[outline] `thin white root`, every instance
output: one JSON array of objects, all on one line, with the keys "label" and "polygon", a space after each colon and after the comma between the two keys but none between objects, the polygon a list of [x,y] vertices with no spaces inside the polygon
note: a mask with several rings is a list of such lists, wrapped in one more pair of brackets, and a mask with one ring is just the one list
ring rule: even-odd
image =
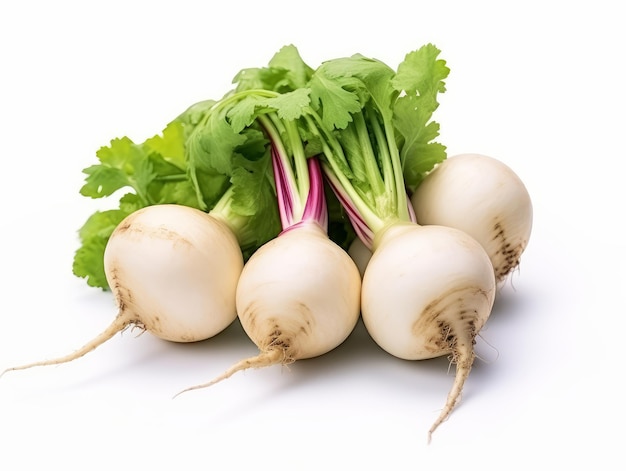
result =
[{"label": "thin white root", "polygon": [[270,349],[272,350],[265,351],[254,357],[248,358],[240,361],[227,370],[222,374],[211,381],[186,388],[174,395],[173,398],[175,398],[183,393],[209,387],[230,377],[237,372],[253,368],[261,368],[278,364],[284,363],[285,359],[285,352],[281,349]]},{"label": "thin white root", "polygon": [[477,336],[478,337],[488,346],[495,352],[495,358],[492,360],[488,360],[488,359],[481,356],[477,353],[476,354],[476,358],[482,362],[487,364],[491,364],[492,362],[497,361],[500,355],[499,351],[495,346],[490,343],[479,333]]},{"label": "thin white root", "polygon": [[458,346],[455,353],[456,373],[453,385],[447,397],[446,403],[439,416],[430,429],[428,433],[428,444],[432,439],[432,435],[439,426],[448,418],[460,399],[464,384],[470,373],[475,356],[472,343],[466,341]]},{"label": "thin white root", "polygon": [[85,355],[98,347],[129,326],[133,322],[125,315],[121,312],[111,324],[101,333],[82,347],[71,354],[48,360],[40,361],[5,369],[0,375],[0,379],[6,373],[10,371],[24,370],[35,367],[44,366],[57,365],[73,361]]}]

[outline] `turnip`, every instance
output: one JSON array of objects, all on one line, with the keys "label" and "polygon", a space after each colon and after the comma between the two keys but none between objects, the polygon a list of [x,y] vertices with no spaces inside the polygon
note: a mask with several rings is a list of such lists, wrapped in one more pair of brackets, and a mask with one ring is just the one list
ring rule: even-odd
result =
[{"label": "turnip", "polygon": [[[416,224],[405,184],[407,178],[418,178],[446,157],[442,147],[430,142],[437,134],[437,124],[428,122],[432,113],[437,107],[436,94],[444,90],[443,81],[448,72],[445,62],[437,59],[439,51],[431,44],[407,55],[397,73],[379,61],[359,56],[328,61],[318,68],[312,80],[312,94],[319,97],[315,108],[320,117],[319,132],[325,132],[324,117],[332,117],[333,133],[327,132],[321,141],[327,144],[322,160],[324,172],[351,221],[358,237],[373,254],[362,273],[361,310],[365,327],[375,342],[387,352],[402,359],[419,360],[448,355],[456,367],[456,376],[444,407],[430,429],[428,436],[448,417],[458,401],[474,360],[474,345],[476,337],[490,315],[496,290],[494,271],[487,253],[477,241],[461,230],[442,226],[424,226]],[[357,105],[349,113],[336,107],[338,101]]]},{"label": "turnip", "polygon": [[484,247],[490,258],[493,265],[497,281],[501,282],[519,265],[521,256],[527,245],[531,234],[533,211],[531,199],[525,186],[517,174],[503,162],[488,156],[477,154],[461,154],[446,159],[428,174],[412,195],[411,200],[418,223],[426,225],[434,224],[458,228],[472,236]]},{"label": "turnip", "polygon": [[104,255],[105,274],[118,308],[118,314],[110,325],[100,334],[73,353],[57,358],[10,368],[4,371],[25,369],[37,366],[54,365],[72,361],[90,352],[129,326],[137,326],[162,339],[177,342],[194,342],[214,337],[236,319],[235,290],[243,265],[243,257],[235,235],[225,220],[217,211],[209,213],[182,205],[164,204],[145,207],[130,214],[118,225],[109,238]]},{"label": "turnip", "polygon": [[409,222],[393,224],[375,239],[372,256],[363,275],[361,307],[364,324],[377,344],[396,357],[408,360],[420,360],[449,355],[456,368],[456,377],[442,413],[430,429],[429,435],[448,417],[458,400],[475,358],[473,348],[476,337],[490,315],[495,295],[495,281],[490,260],[482,247],[471,237],[459,230],[442,226],[421,226]]},{"label": "turnip", "polygon": [[338,347],[354,329],[359,318],[360,289],[361,281],[358,269],[346,252],[328,237],[327,229],[328,219],[322,174],[318,160],[314,157],[306,158],[295,120],[278,118],[275,108],[291,99],[298,100],[298,96],[282,95],[283,102],[273,102],[274,94],[260,92],[241,95],[241,101],[231,113],[232,122],[248,122],[251,118],[241,119],[236,114],[240,109],[253,114],[270,138],[278,204],[283,230],[277,237],[260,247],[246,263],[239,279],[236,292],[236,306],[239,319],[245,332],[260,350],[258,355],[240,361],[212,381],[185,389],[181,392],[208,387],[242,370],[289,363],[322,355]]}]

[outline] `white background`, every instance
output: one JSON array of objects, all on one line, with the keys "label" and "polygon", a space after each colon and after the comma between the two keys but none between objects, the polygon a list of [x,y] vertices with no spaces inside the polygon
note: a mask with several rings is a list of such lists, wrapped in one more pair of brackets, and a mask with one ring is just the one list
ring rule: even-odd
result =
[{"label": "white background", "polygon": [[23,0],[0,5],[0,202],[2,209],[0,344],[0,369],[73,351],[105,327],[116,313],[111,295],[89,287],[70,272],[78,228],[95,209],[110,207],[115,201],[92,201],[79,195],[84,168],[95,163],[95,151],[114,137],[129,136],[137,142],[159,132],[168,121],[195,101],[222,96],[241,67],[263,66],[282,45],[294,43],[310,66],[321,60],[360,52],[396,66],[406,53],[430,41],[439,46],[452,71],[437,116],[449,153],[481,152],[503,160],[523,178],[534,201],[536,224],[520,268],[501,292],[477,347],[480,357],[466,385],[462,403],[426,445],[426,432],[443,404],[454,375],[445,359],[411,363],[395,359],[375,346],[361,325],[342,346],[322,358],[239,374],[211,388],[170,399],[180,389],[212,378],[236,361],[257,352],[237,323],[216,338],[193,345],[172,344],[128,331],[79,360],[66,365],[8,373],[0,379],[0,464],[1,469],[200,469],[278,469],[454,469],[467,465],[486,470],[567,468],[575,464],[617,469],[622,465],[624,405],[621,388],[624,269],[624,134],[625,84],[623,16],[615,1],[436,2],[244,1],[222,2],[164,1],[51,2]]}]

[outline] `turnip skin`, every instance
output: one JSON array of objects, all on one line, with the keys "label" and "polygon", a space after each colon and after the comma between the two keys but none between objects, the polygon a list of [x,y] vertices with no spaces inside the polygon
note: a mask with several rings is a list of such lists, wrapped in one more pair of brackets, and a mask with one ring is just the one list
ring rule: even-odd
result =
[{"label": "turnip skin", "polygon": [[244,267],[236,290],[236,304],[239,318],[244,331],[260,350],[259,355],[239,362],[212,381],[185,389],[180,393],[210,386],[242,370],[284,364],[325,354],[342,344],[354,329],[359,319],[361,277],[357,267],[345,251],[329,239],[325,232],[317,223],[308,221],[294,225],[266,244],[253,254]]},{"label": "turnip skin", "polygon": [[178,342],[193,342],[210,338],[228,327],[236,319],[235,294],[236,285],[243,266],[243,257],[235,236],[225,222],[200,210],[180,205],[156,205],[143,208],[131,214],[120,223],[110,237],[104,255],[105,273],[118,307],[118,313],[112,323],[100,334],[75,352],[61,357],[10,368],[3,372],[64,363],[80,358],[128,327],[134,325],[166,340]]},{"label": "turnip skin", "polygon": [[490,315],[496,292],[495,276],[489,257],[479,243],[460,230],[442,226],[421,226],[408,222],[394,224],[376,237],[373,254],[363,274],[361,308],[363,320],[368,332],[379,346],[396,357],[408,360],[420,360],[449,355],[456,368],[456,376],[444,408],[429,432],[429,436],[449,416],[459,399],[465,382],[470,372],[475,356],[473,348],[476,337]]},{"label": "turnip skin", "polygon": [[462,230],[474,238],[484,247],[492,262],[498,283],[502,282],[518,267],[521,257],[527,246],[532,232],[533,208],[529,192],[520,178],[510,167],[497,159],[481,154],[468,153],[452,156],[445,160],[429,173],[411,196],[411,203],[415,211],[417,222],[422,225],[440,225],[452,227]]},{"label": "turnip skin", "polygon": [[283,344],[286,358],[295,360],[316,357],[328,352],[342,343],[354,329],[359,317],[360,287],[361,283],[358,270],[352,261],[342,249],[329,239],[317,224],[310,223],[291,229],[261,248],[245,266],[237,288],[237,310],[244,330],[262,351],[276,348],[276,344]]}]

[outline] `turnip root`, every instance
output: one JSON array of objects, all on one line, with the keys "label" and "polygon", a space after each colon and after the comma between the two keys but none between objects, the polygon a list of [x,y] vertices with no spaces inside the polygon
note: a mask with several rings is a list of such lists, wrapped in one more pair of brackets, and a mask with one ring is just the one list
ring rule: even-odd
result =
[{"label": "turnip root", "polygon": [[421,360],[447,355],[456,366],[456,376],[444,408],[429,431],[429,437],[449,415],[459,400],[464,384],[470,372],[475,356],[473,348],[476,336],[490,315],[495,295],[495,278],[489,258],[478,242],[460,230],[439,226],[420,226],[413,223],[396,223],[376,236],[374,243],[374,250],[363,277],[361,307],[363,320],[368,332],[379,346],[396,357],[409,360]]},{"label": "turnip root", "polygon": [[153,205],[136,211],[125,218],[113,232],[107,244],[104,255],[105,273],[118,307],[118,314],[109,327],[81,348],[66,356],[10,368],[4,371],[28,369],[37,366],[54,365],[69,362],[85,355],[130,326],[137,326],[162,339],[177,342],[195,342],[215,336],[236,319],[235,290],[243,265],[243,259],[236,237],[225,222],[200,210],[180,205]]},{"label": "turnip root", "polygon": [[531,234],[533,213],[532,203],[526,187],[512,169],[499,160],[481,154],[461,154],[446,159],[427,175],[411,197],[418,224],[426,225],[440,225],[452,227],[462,230],[477,240],[486,250],[492,262],[498,283],[502,282],[519,265],[521,256],[527,246]]}]

